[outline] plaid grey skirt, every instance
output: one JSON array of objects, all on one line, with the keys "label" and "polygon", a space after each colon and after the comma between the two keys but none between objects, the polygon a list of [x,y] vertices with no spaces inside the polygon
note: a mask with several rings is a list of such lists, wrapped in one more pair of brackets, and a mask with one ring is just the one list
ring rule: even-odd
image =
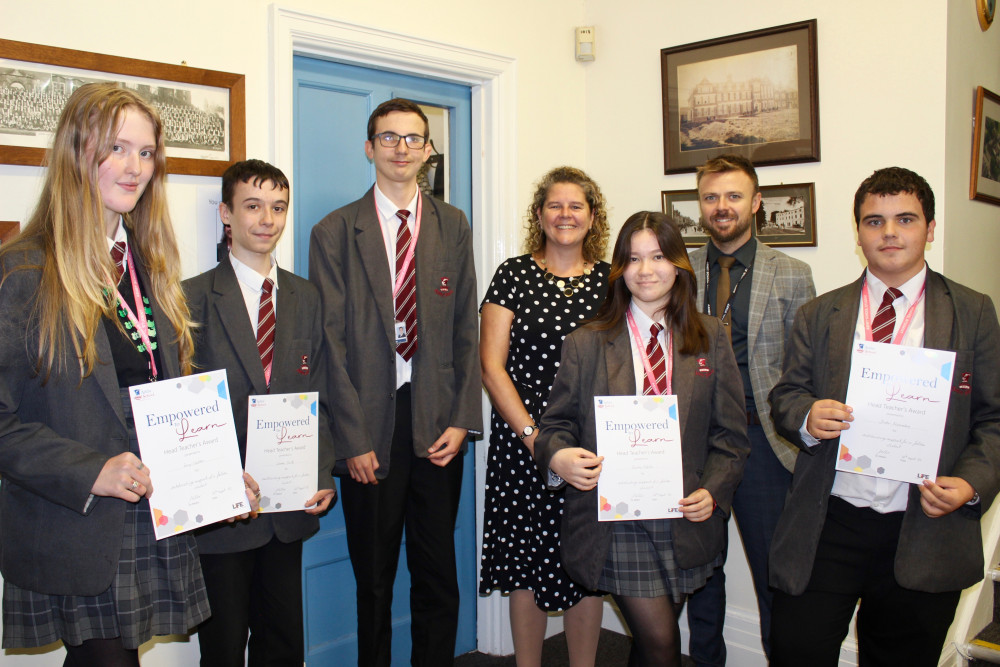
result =
[{"label": "plaid grey skirt", "polygon": [[[26,648],[42,646],[60,639],[70,645],[79,645],[90,639],[109,639],[120,637],[125,648],[135,649],[154,636],[187,632],[209,617],[210,610],[194,537],[189,532],[156,541],[147,498],[137,503],[128,503],[118,569],[109,589],[96,596],[66,596],[42,594],[27,590],[5,581],[3,592],[3,648]],[[121,390],[128,424],[131,452],[139,454],[127,390]]]},{"label": "plaid grey skirt", "polygon": [[704,586],[716,567],[723,563],[721,551],[711,563],[689,569],[682,569],[677,566],[673,554],[672,529],[673,522],[687,519],[657,519],[640,521],[622,521],[614,523],[612,542],[596,588],[618,595],[649,598],[670,595],[674,602],[679,603],[689,594]]}]

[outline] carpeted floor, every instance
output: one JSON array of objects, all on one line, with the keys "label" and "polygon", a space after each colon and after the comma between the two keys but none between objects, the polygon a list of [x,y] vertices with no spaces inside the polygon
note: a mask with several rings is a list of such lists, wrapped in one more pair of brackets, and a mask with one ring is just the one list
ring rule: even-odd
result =
[{"label": "carpeted floor", "polygon": [[[626,667],[632,640],[628,636],[602,629],[599,641],[595,665],[602,667]],[[569,664],[565,634],[561,633],[551,637],[544,642],[542,664],[548,667],[568,667]],[[515,656],[493,656],[475,652],[471,652],[455,658],[454,667],[515,667]],[[681,659],[685,666],[694,664],[686,656]]]}]

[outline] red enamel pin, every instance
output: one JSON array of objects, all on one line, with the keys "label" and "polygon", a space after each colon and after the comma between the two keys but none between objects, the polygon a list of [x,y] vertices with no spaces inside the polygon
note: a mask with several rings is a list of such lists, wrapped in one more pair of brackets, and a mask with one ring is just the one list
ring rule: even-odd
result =
[{"label": "red enamel pin", "polygon": [[960,381],[957,386],[952,388],[954,392],[960,394],[967,394],[971,393],[971,382],[972,372],[962,372]]},{"label": "red enamel pin", "polygon": [[301,355],[301,364],[297,372],[302,375],[308,375],[310,372],[309,362],[308,359],[308,355]]}]

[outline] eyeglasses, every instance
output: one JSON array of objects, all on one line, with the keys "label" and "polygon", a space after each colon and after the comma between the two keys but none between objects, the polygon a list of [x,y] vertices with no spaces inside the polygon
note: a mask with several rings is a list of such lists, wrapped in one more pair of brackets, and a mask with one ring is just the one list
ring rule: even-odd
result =
[{"label": "eyeglasses", "polygon": [[401,139],[405,140],[406,146],[410,149],[418,149],[423,148],[427,141],[426,137],[416,134],[412,134],[403,136],[394,132],[387,131],[375,135],[378,139],[381,146],[389,148],[397,147]]}]

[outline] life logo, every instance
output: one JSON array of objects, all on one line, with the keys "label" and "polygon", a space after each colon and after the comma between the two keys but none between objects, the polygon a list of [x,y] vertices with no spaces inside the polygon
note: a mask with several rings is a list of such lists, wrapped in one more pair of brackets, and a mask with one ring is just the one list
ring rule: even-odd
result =
[{"label": "life logo", "polygon": [[922,480],[925,479],[931,479],[930,475],[922,473],[917,473],[917,478]]}]

